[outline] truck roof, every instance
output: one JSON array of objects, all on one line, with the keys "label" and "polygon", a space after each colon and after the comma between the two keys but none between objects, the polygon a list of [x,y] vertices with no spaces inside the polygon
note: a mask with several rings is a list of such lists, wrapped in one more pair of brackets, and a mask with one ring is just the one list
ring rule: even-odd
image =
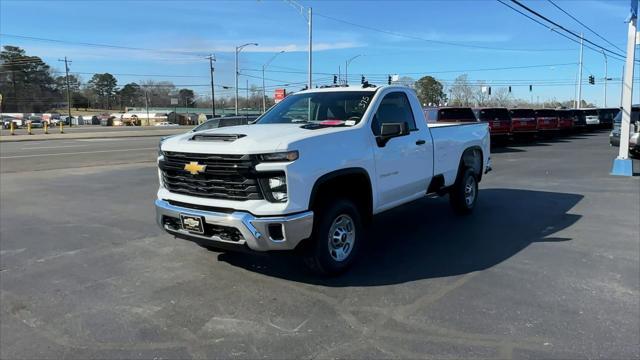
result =
[{"label": "truck roof", "polygon": [[409,89],[408,87],[399,85],[377,85],[371,84],[367,87],[364,87],[360,84],[354,85],[342,86],[338,85],[325,87],[313,88],[309,90],[303,90],[295,93],[295,94],[308,93],[332,92],[349,91],[357,91],[361,92],[363,91],[374,92],[382,88],[390,88],[405,89]]}]

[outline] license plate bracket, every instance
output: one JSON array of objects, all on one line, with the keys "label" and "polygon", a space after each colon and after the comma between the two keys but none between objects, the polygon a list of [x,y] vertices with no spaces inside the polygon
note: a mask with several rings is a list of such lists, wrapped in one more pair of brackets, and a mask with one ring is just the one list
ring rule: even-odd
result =
[{"label": "license plate bracket", "polygon": [[185,214],[180,214],[181,224],[183,230],[193,233],[200,234],[200,235],[204,234],[204,218],[200,216],[197,216]]}]

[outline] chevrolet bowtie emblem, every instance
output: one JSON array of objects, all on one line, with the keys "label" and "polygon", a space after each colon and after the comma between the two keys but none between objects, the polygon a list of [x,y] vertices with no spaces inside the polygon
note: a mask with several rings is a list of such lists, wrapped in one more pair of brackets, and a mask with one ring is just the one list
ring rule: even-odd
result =
[{"label": "chevrolet bowtie emblem", "polygon": [[201,165],[197,162],[190,162],[184,166],[184,170],[192,174],[192,175],[196,175],[205,171],[207,165]]}]

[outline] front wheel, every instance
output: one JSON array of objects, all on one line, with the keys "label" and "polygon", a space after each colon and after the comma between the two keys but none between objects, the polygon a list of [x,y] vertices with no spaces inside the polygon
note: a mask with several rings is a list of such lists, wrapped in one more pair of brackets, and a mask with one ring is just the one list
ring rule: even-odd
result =
[{"label": "front wheel", "polygon": [[472,168],[465,168],[459,175],[449,193],[450,203],[455,213],[461,215],[466,215],[472,212],[476,204],[478,193],[478,184],[476,175]]},{"label": "front wheel", "polygon": [[312,236],[304,255],[304,262],[311,271],[323,275],[337,275],[348,269],[354,262],[364,236],[364,229],[359,211],[356,205],[348,200],[340,199],[326,204],[315,211],[315,218]]}]

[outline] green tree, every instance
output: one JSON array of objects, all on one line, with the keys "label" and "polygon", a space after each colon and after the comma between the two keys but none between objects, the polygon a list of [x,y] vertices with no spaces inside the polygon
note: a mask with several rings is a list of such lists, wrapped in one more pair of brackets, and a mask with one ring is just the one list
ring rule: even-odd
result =
[{"label": "green tree", "polygon": [[121,103],[125,106],[131,107],[140,105],[143,99],[144,93],[140,86],[136,83],[129,83],[125,85],[119,90],[118,94],[120,97]]},{"label": "green tree", "polygon": [[92,77],[88,83],[89,86],[102,102],[103,108],[107,109],[111,109],[111,105],[113,101],[116,94],[117,85],[117,81],[115,77],[107,72],[103,74],[96,74]]},{"label": "green tree", "polygon": [[28,56],[24,50],[15,46],[5,45],[0,53],[0,92],[3,96],[2,109],[6,112],[43,112],[62,100],[61,95],[56,89],[51,68],[37,56]]},{"label": "green tree", "polygon": [[187,107],[191,107],[195,106],[195,95],[192,89],[180,89],[178,93],[179,103],[181,105],[186,105]]},{"label": "green tree", "polygon": [[443,90],[443,86],[441,83],[431,76],[425,76],[416,81],[414,86],[418,97],[423,106],[429,104],[434,105],[438,105],[442,103],[446,102],[447,98]]}]

